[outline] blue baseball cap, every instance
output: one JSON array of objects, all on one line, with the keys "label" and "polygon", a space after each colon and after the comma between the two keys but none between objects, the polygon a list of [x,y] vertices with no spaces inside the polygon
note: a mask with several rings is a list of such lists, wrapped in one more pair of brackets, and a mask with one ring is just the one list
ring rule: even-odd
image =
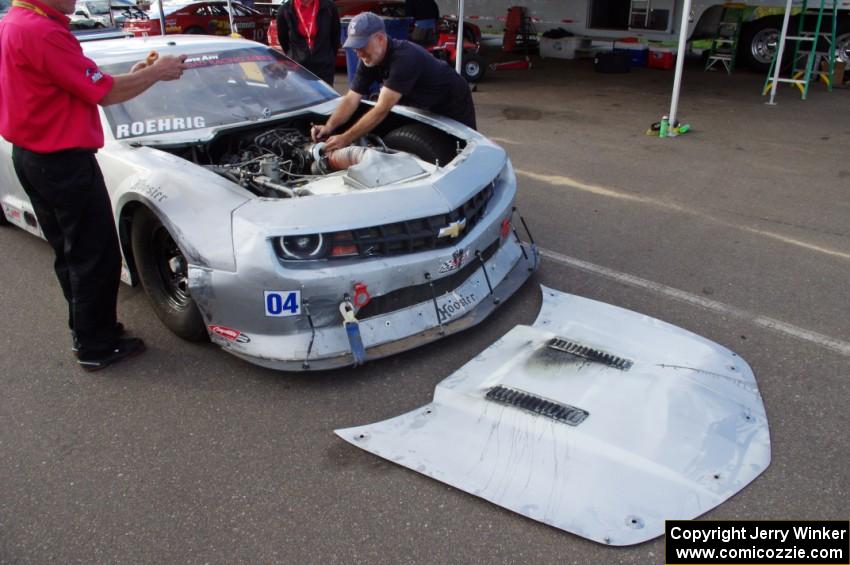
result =
[{"label": "blue baseball cap", "polygon": [[348,26],[347,38],[343,46],[345,48],[359,49],[365,46],[369,39],[374,33],[381,32],[386,33],[383,19],[374,13],[368,12],[363,12],[353,17]]}]

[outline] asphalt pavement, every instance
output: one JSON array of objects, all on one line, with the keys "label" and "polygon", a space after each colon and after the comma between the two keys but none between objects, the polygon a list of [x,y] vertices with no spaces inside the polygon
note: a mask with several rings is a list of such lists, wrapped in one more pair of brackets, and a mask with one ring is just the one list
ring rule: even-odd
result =
[{"label": "asphalt pavement", "polygon": [[693,130],[675,139],[657,139],[643,132],[667,112],[673,73],[643,68],[622,76],[594,74],[588,61],[535,60],[531,70],[489,73],[474,95],[480,130],[507,148],[518,174],[518,205],[545,254],[540,271],[488,321],[464,333],[358,369],[306,374],[279,373],[250,365],[212,346],[187,343],[170,334],[156,319],[141,289],[121,288],[119,317],[150,348],[144,355],[97,374],[83,373],[72,359],[62,296],[53,276],[49,245],[17,229],[0,228],[0,345],[0,563],[663,563],[664,538],[631,547],[606,547],[528,519],[369,454],[338,439],[332,430],[382,420],[430,402],[435,385],[516,325],[533,322],[540,304],[539,284],[644,313],[695,332],[738,352],[754,369],[769,417],[773,462],[761,477],[703,519],[848,519],[850,515],[850,322],[850,148],[849,90],[812,89],[806,102],[785,87],[772,108],[759,93],[764,77],[750,73],[703,73],[695,62],[686,71],[679,115]]}]

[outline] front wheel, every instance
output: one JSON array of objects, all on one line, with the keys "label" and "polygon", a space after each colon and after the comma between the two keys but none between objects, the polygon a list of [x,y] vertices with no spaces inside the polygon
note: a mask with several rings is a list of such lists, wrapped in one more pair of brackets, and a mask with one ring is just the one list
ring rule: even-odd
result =
[{"label": "front wheel", "polygon": [[486,65],[483,58],[479,55],[474,53],[464,53],[461,68],[462,76],[469,82],[477,82],[483,79],[486,72]]},{"label": "front wheel", "polygon": [[186,340],[195,342],[204,341],[209,338],[202,317],[188,289],[188,271],[186,259],[168,231],[154,214],[148,208],[141,208],[134,214],[132,226],[132,247],[136,266],[142,286],[157,316],[173,333]]}]

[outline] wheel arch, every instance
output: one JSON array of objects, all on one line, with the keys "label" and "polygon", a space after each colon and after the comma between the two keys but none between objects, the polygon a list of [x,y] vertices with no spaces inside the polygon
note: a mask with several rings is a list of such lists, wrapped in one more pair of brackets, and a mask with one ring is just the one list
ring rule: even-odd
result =
[{"label": "wheel arch", "polygon": [[134,254],[132,236],[134,218],[138,210],[143,208],[155,215],[171,235],[185,257],[191,262],[205,264],[206,262],[198,254],[194,247],[184,240],[182,231],[176,228],[165,213],[152,202],[146,199],[133,198],[123,203],[120,210],[117,223],[120,246],[131,278],[130,285],[135,287],[139,281],[139,275]]},{"label": "wheel arch", "polygon": [[123,206],[119,212],[117,225],[119,240],[127,270],[130,277],[129,284],[134,287],[139,284],[139,277],[132,246],[132,224],[134,215],[139,208],[146,207],[145,204],[138,201],[130,201]]}]

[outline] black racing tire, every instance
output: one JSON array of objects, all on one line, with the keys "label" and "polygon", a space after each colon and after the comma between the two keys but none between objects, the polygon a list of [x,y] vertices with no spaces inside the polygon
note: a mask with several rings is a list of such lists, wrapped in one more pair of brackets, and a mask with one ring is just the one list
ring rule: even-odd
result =
[{"label": "black racing tire", "polygon": [[479,55],[475,53],[464,53],[462,59],[461,71],[462,75],[468,82],[473,83],[482,80],[486,73],[486,64],[483,58]]},{"label": "black racing tire", "polygon": [[389,148],[414,154],[421,159],[433,163],[438,163],[443,166],[449,163],[456,155],[456,144],[452,137],[425,124],[416,123],[402,126],[390,132],[383,138],[384,142]]},{"label": "black racing tire", "polygon": [[[782,27],[783,18],[779,16],[771,16],[755,20],[744,25],[739,38],[739,46],[738,57],[747,67],[756,72],[765,73],[770,69],[771,62],[776,50]],[[785,55],[783,57],[783,67],[790,66],[791,55],[789,49],[793,50],[793,42],[786,41]],[[792,18],[789,24],[789,34],[796,33],[797,25],[796,18]]]},{"label": "black racing tire", "polygon": [[187,29],[186,29],[184,33],[189,34],[205,34],[205,30],[203,28],[196,26],[194,26]]},{"label": "black racing tire", "polygon": [[132,229],[132,247],[136,267],[142,286],[155,313],[165,326],[181,338],[194,342],[206,341],[208,336],[202,316],[187,287],[187,270],[185,258],[168,231],[157,217],[148,208],[139,208],[133,216]]}]

